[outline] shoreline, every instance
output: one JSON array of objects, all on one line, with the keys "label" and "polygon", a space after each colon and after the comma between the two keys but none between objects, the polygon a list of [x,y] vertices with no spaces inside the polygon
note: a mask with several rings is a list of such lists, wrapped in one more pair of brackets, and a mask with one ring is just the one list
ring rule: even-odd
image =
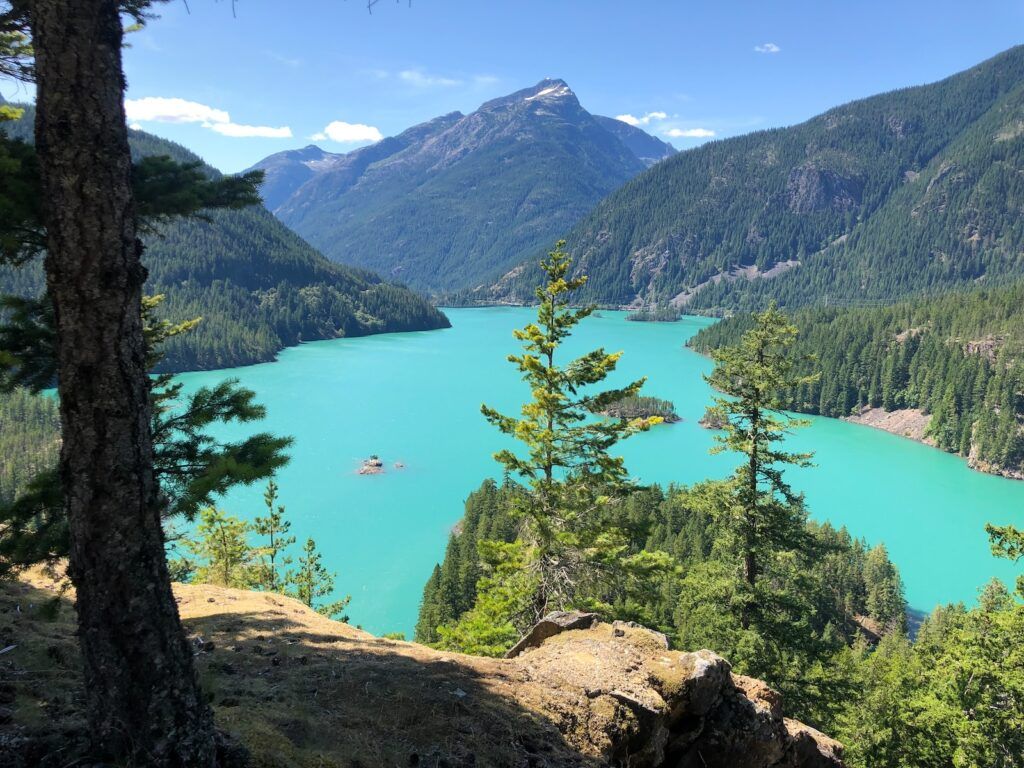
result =
[{"label": "shoreline", "polygon": [[[932,439],[924,436],[931,419],[931,414],[926,414],[919,409],[899,409],[892,411],[886,411],[880,407],[864,407],[859,414],[835,417],[807,411],[798,411],[799,414],[837,420],[886,432],[893,435],[919,443],[956,457],[964,461],[969,469],[984,474],[1011,480],[1024,481],[1024,467],[1020,470],[998,467],[988,462],[979,460],[973,451],[967,456],[940,448]],[[697,352],[687,343],[684,347],[706,358],[710,356],[702,352]]]},{"label": "shoreline", "polygon": [[838,420],[883,431],[934,448],[963,460],[972,471],[1012,480],[1024,481],[1024,471],[998,467],[988,462],[979,460],[972,450],[971,454],[966,456],[939,448],[933,439],[925,435],[932,417],[919,409],[900,409],[892,411],[886,411],[879,407],[863,409],[859,414],[839,417]]}]

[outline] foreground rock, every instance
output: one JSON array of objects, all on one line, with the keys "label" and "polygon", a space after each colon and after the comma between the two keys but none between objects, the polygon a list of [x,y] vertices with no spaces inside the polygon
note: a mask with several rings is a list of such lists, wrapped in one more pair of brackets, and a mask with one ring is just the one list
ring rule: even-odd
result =
[{"label": "foreground rock", "polygon": [[[596,623],[592,614],[559,614],[543,620],[523,641],[524,650],[514,658],[525,673],[521,696],[546,715],[581,753],[596,753],[604,764],[645,768],[809,766],[841,767],[841,745],[805,725],[784,719],[781,696],[760,681],[736,675],[724,659],[707,650],[688,653],[669,651],[665,636],[630,623]],[[559,625],[566,628],[553,635]]]},{"label": "foreground rock", "polygon": [[[175,592],[219,726],[234,734],[251,751],[253,766],[336,766],[374,768],[379,766],[596,768],[601,765],[640,768],[837,768],[842,765],[840,745],[810,728],[784,718],[779,695],[760,682],[732,674],[727,662],[710,652],[669,652],[663,635],[632,625],[599,623],[593,615],[562,614],[539,626],[513,659],[488,659],[439,652],[410,643],[380,639],[318,615],[296,601],[275,595],[205,586],[175,585]],[[39,607],[57,597],[52,582],[38,577],[0,586],[0,642],[17,647],[0,657],[0,696],[12,719],[0,725],[0,766],[65,766],[81,754],[83,739],[77,653],[73,635],[73,612],[65,597],[55,619]]]}]

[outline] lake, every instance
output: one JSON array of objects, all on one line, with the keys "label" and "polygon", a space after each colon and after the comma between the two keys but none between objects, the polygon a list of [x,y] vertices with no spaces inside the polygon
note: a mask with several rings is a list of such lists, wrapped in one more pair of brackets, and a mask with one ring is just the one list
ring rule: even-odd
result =
[{"label": "lake", "polygon": [[[223,438],[260,430],[294,436],[291,463],[279,473],[280,496],[299,542],[313,535],[330,570],[337,572],[338,594],[351,594],[350,620],[375,633],[403,631],[411,638],[424,582],[443,553],[451,528],[461,517],[463,500],[484,478],[501,476],[492,454],[507,443],[478,413],[482,402],[513,413],[529,394],[506,355],[519,349],[510,333],[533,318],[533,309],[510,308],[448,309],[452,329],[315,342],[282,351],[277,362],[236,369],[181,374],[187,391],[234,376],[255,392],[269,414],[260,426],[222,428]],[[1015,566],[992,558],[984,531],[985,522],[1024,524],[1024,483],[973,472],[960,458],[898,436],[832,419],[815,418],[788,443],[794,450],[815,450],[815,468],[790,471],[792,486],[805,492],[812,517],[841,525],[872,543],[884,541],[903,576],[910,605],[926,611],[943,602],[975,600],[978,588],[994,575],[1012,583]],[[647,376],[646,394],[672,400],[683,422],[658,427],[621,444],[630,474],[646,483],[689,483],[728,475],[736,458],[710,455],[713,434],[697,425],[712,395],[701,374],[710,371],[710,361],[683,347],[686,340],[711,320],[688,317],[677,323],[626,322],[624,313],[604,311],[581,324],[564,359],[597,346],[624,353],[612,383]],[[220,506],[246,519],[263,512],[262,486],[234,490]],[[356,470],[370,453],[385,460],[386,474],[360,477]]]}]

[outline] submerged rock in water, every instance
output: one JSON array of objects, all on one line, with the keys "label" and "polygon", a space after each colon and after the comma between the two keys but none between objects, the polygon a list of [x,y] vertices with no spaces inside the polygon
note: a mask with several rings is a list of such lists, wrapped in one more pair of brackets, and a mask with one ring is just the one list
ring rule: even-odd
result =
[{"label": "submerged rock in water", "polygon": [[385,472],[383,461],[376,455],[372,455],[364,461],[361,467],[358,471],[358,474],[364,475],[375,474],[381,474]]}]

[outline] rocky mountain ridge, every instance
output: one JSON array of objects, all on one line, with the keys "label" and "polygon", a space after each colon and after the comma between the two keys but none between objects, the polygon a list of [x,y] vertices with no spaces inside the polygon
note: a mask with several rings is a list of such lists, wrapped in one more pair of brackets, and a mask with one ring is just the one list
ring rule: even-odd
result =
[{"label": "rocky mountain ridge", "polygon": [[345,154],[331,154],[314,147],[275,154],[253,166],[268,173],[263,189],[266,204],[282,221],[338,262],[369,268],[424,290],[443,291],[475,286],[507,269],[531,251],[561,236],[602,197],[656,161],[671,155],[675,149],[635,127],[587,113],[569,86],[563,80],[545,80],[532,87],[486,102],[469,115],[455,112],[411,128],[396,136]]},{"label": "rocky mountain ridge", "polygon": [[[588,298],[613,306],[682,302],[689,309],[715,313],[764,306],[772,298],[788,306],[887,301],[923,291],[933,292],[983,281],[997,282],[1024,274],[1024,235],[1016,224],[1024,192],[1024,47],[1013,48],[972,68],[935,83],[890,92],[842,105],[800,124],[712,142],[668,158],[610,194],[568,234],[568,245],[579,270],[589,275]],[[462,297],[463,303],[529,299],[533,276],[512,270],[493,284]]]}]

